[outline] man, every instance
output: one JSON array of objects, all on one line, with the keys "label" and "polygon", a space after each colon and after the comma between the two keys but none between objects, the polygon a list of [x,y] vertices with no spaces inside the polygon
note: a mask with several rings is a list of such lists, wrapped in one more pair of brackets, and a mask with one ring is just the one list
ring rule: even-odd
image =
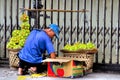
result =
[{"label": "man", "polygon": [[37,72],[39,67],[40,69],[42,65],[42,62],[41,62],[43,59],[42,55],[46,50],[49,56],[50,55],[51,58],[55,58],[56,56],[56,54],[51,40],[55,35],[58,39],[59,37],[59,27],[55,24],[51,24],[48,26],[49,27],[43,30],[38,30],[36,29],[32,30],[30,34],[26,40],[24,47],[20,51],[18,55],[18,56],[20,60],[19,64],[18,73],[19,75],[23,75],[24,74],[23,72],[25,68],[25,67],[29,68],[29,71],[36,72]]}]

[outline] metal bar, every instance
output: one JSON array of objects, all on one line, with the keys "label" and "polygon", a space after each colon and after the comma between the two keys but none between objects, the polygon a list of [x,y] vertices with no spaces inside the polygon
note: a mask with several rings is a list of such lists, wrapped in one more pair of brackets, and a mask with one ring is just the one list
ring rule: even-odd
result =
[{"label": "metal bar", "polygon": [[111,0],[111,21],[110,34],[110,61],[109,62],[111,65],[112,61],[112,41],[113,43],[112,39],[113,33],[112,35],[113,25],[113,0]]},{"label": "metal bar", "polygon": [[106,0],[104,0],[104,20],[103,33],[103,58],[102,63],[105,63],[105,57],[106,59],[105,52],[105,32],[106,20]]},{"label": "metal bar", "polygon": [[[36,15],[35,18],[36,16],[35,21],[36,25],[34,25],[38,27],[36,28],[40,28],[40,21],[41,23],[40,19],[41,15],[40,17],[40,11],[32,11],[37,14]],[[35,5],[34,9],[41,9],[42,7],[41,0],[34,0],[34,4],[35,2],[34,7]]]},{"label": "metal bar", "polygon": [[89,37],[90,37],[89,41],[92,41],[92,14],[93,6],[93,2],[92,1],[94,0],[91,0],[91,6],[90,19],[90,24],[89,33]]},{"label": "metal bar", "polygon": [[[60,12],[58,12],[57,15],[57,22],[59,26],[60,16]],[[58,0],[58,11],[60,8],[60,3],[59,5],[60,1],[61,0]]]},{"label": "metal bar", "polygon": [[[53,23],[53,12],[51,12],[51,23]],[[53,9],[53,0],[51,0],[51,9]]]},{"label": "metal bar", "polygon": [[[63,39],[64,43],[63,43],[65,47],[66,43],[66,34],[65,36],[66,30],[66,12],[64,12],[64,24],[63,28],[64,26],[63,31],[63,35],[64,35]],[[66,0],[64,0],[64,10],[66,10]]]},{"label": "metal bar", "polygon": [[38,0],[35,0],[35,5],[36,3],[35,8],[36,10],[38,7]]},{"label": "metal bar", "polygon": [[6,58],[6,33],[7,21],[7,16],[6,18],[7,14],[7,0],[5,0],[4,7],[5,8],[4,11],[4,25],[5,23],[4,28],[4,35],[5,33],[4,38],[4,52],[3,57]]},{"label": "metal bar", "polygon": [[[98,5],[97,8],[97,21],[96,34],[97,34],[96,39],[97,49],[99,46],[98,47],[99,43],[99,33],[98,35],[99,31],[99,8],[100,0],[98,0],[97,5]],[[96,54],[96,58],[94,59],[96,59],[96,63],[98,63],[98,54]]]},{"label": "metal bar", "polygon": [[[31,9],[31,0],[29,0],[29,9]],[[29,16],[29,23],[31,27],[31,18]],[[18,0],[18,1],[19,1],[20,0]]]},{"label": "metal bar", "polygon": [[[37,12],[39,11],[36,11],[36,12],[36,16],[35,17],[34,24],[35,28],[38,28],[38,22],[37,24],[38,20],[37,22],[38,18],[37,20],[38,16]],[[35,2],[35,6],[34,6],[36,10],[37,8],[37,0],[35,0],[34,4]]]},{"label": "metal bar", "polygon": [[25,0],[23,0],[23,8],[25,8]]},{"label": "metal bar", "polygon": [[[73,17],[72,19],[73,13],[71,11],[70,16],[70,24],[71,22],[70,27],[70,43],[73,44],[73,43],[72,40],[73,42],[72,37],[72,28],[73,24],[72,21]],[[71,10],[73,10],[73,0],[71,0]]]},{"label": "metal bar", "polygon": [[[81,42],[85,43],[85,32],[86,20],[86,12],[84,14],[84,20],[83,33],[83,41]],[[84,9],[86,10],[86,0],[84,0]]]},{"label": "metal bar", "polygon": [[[46,12],[44,12],[44,25],[42,26],[46,27]],[[47,0],[44,0],[44,9],[46,9],[46,6]]]},{"label": "metal bar", "polygon": [[[40,21],[41,23],[40,18],[40,11],[37,11],[37,16],[36,20],[37,18],[38,29],[40,29]],[[37,8],[39,5],[39,3],[38,5],[39,1],[40,0],[37,0]]]},{"label": "metal bar", "polygon": [[[59,27],[60,16],[59,11],[57,14],[57,21]],[[59,40],[57,40],[57,52],[59,56]],[[60,9],[60,3],[59,5],[60,1],[61,0],[56,1],[59,3],[57,3],[58,5],[58,9]]]},{"label": "metal bar", "polygon": [[19,13],[19,0],[17,0],[17,4],[16,11],[16,17],[17,29],[19,28],[19,15],[18,17]]},{"label": "metal bar", "polygon": [[12,23],[13,25],[12,17],[12,13],[13,15],[12,11],[13,7],[12,8],[13,2],[13,0],[9,1],[11,2],[10,9],[10,36],[12,36]]},{"label": "metal bar", "polygon": [[[35,14],[34,20],[34,24],[33,28],[38,28],[38,11],[37,11],[33,14]],[[33,8],[36,9],[38,8],[37,5],[38,7],[37,0],[33,0]]]},{"label": "metal bar", "polygon": [[[36,28],[39,28],[39,21],[38,23],[39,17],[39,11],[36,11],[36,13],[35,24]],[[36,6],[35,4],[37,10],[38,8],[38,0],[34,1],[36,2]]]},{"label": "metal bar", "polygon": [[83,10],[64,10],[52,9],[29,9],[25,8],[21,8],[19,9],[30,11],[40,11],[53,12],[89,12],[89,10],[81,9]]},{"label": "metal bar", "polygon": [[[1,41],[2,43],[2,38],[1,40],[2,36],[1,34],[0,37],[0,51],[2,50],[1,46],[2,47]],[[1,33],[2,25],[0,23],[0,35]],[[0,53],[0,57],[1,59],[1,55]]]},{"label": "metal bar", "polygon": [[117,46],[116,50],[117,54],[117,64],[119,64],[119,57],[120,59],[119,55],[120,57],[119,52],[119,36],[120,38],[119,34],[120,22],[120,0],[119,0],[118,9],[118,21],[117,34]]},{"label": "metal bar", "polygon": [[[79,24],[79,20],[80,22],[79,18],[80,16],[78,11],[77,14],[77,43],[79,40],[79,28],[80,30]],[[79,5],[80,7],[79,2],[79,0],[77,0],[77,4],[76,2],[77,6],[77,10],[79,10]]]}]

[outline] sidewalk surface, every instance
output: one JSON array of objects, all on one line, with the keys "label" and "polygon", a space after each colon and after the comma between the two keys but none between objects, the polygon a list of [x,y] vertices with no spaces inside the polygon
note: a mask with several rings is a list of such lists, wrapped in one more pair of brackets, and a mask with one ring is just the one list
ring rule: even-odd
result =
[{"label": "sidewalk surface", "polygon": [[[47,77],[42,77],[34,78],[36,77],[32,78],[28,78],[24,80],[120,80],[120,74],[116,73],[107,73],[99,72],[101,73],[96,72],[98,73],[93,72],[93,73],[88,74],[83,77],[73,79],[67,78],[61,78]],[[16,76],[17,72],[16,70],[11,70],[8,68],[6,68],[0,67],[0,80],[17,80],[18,78],[17,74]],[[22,80],[21,78],[20,80]]]}]

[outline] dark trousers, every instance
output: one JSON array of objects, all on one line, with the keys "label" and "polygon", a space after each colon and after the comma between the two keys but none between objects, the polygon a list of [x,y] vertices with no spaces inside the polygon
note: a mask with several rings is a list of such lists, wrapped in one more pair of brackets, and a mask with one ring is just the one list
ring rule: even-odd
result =
[{"label": "dark trousers", "polygon": [[31,67],[37,67],[37,73],[41,73],[42,72],[47,71],[47,65],[45,63],[44,65],[41,63],[30,63],[20,59],[19,64],[19,68],[21,68],[26,71]]}]

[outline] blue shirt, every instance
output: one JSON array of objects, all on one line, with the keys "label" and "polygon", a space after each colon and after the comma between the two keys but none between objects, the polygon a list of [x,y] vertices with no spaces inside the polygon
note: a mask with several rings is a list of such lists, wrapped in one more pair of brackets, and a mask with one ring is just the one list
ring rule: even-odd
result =
[{"label": "blue shirt", "polygon": [[42,59],[42,53],[44,53],[47,49],[48,54],[53,53],[51,52],[55,52],[51,39],[46,33],[45,31],[41,30],[40,30],[34,29],[36,30],[32,30],[30,34],[26,40],[24,47],[20,50],[19,54],[19,58],[27,62],[32,63],[41,63]]}]

